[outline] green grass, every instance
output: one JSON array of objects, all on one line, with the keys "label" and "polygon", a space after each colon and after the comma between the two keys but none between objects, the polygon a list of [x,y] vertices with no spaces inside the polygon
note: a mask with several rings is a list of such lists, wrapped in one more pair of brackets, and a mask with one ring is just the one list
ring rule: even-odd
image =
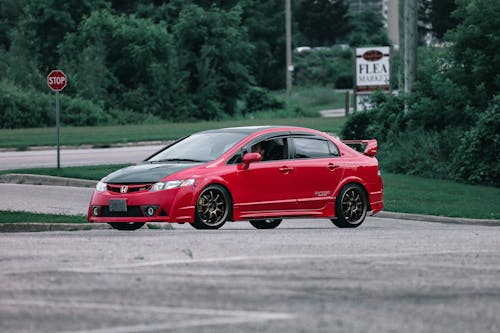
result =
[{"label": "green grass", "polygon": [[87,217],[82,215],[83,216],[71,216],[51,214],[40,214],[24,212],[0,211],[0,223],[35,223],[39,222],[44,223],[87,223]]},{"label": "green grass", "polygon": [[[345,108],[345,94],[336,91],[326,87],[293,87],[288,103],[288,109],[301,108],[304,113],[313,115],[314,114],[321,110]],[[280,96],[275,93],[275,97],[280,98]]]},{"label": "green grass", "polygon": [[[191,133],[203,130],[225,127],[261,125],[287,125],[309,127],[328,132],[339,133],[345,121],[345,118],[328,118],[312,117],[310,118],[286,118],[231,120],[224,121],[185,123],[165,123],[149,125],[137,125],[94,127],[61,127],[61,145],[77,146],[82,145],[90,145],[103,146],[111,144],[133,142],[177,139]],[[31,129],[0,129],[0,148],[15,148],[20,150],[35,146],[54,146],[56,142],[56,128],[33,128]]]},{"label": "green grass", "polygon": [[[385,211],[456,217],[491,219],[500,219],[500,189],[489,187],[469,185],[440,180],[430,179],[414,176],[383,173],[385,197]],[[127,165],[103,165],[99,166],[73,167],[59,169],[55,168],[48,168],[15,170],[16,173],[29,173],[76,178],[98,180],[113,171]],[[14,169],[0,172],[3,173],[13,173]]]},{"label": "green grass", "polygon": [[485,219],[500,219],[500,189],[492,187],[479,186],[456,183],[449,181],[430,179],[414,176],[383,173],[385,210],[388,211],[454,217],[476,218]]},{"label": "green grass", "polygon": [[58,169],[56,168],[38,168],[24,169],[2,170],[0,171],[0,175],[3,174],[15,173],[22,174],[30,174],[45,175],[61,177],[84,179],[95,180],[99,180],[106,175],[120,168],[126,167],[131,164],[121,164],[117,165],[108,165],[86,166],[66,167]]}]

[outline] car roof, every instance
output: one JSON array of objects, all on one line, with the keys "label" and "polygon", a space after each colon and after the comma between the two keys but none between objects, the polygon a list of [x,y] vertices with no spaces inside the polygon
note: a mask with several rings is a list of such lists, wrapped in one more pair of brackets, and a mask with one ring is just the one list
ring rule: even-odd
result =
[{"label": "car roof", "polygon": [[274,126],[255,126],[235,127],[221,128],[219,129],[207,130],[199,133],[240,133],[249,135],[255,133],[265,130],[275,129],[292,130],[302,129],[305,130],[309,130],[311,129],[289,126],[278,126],[272,125]]}]

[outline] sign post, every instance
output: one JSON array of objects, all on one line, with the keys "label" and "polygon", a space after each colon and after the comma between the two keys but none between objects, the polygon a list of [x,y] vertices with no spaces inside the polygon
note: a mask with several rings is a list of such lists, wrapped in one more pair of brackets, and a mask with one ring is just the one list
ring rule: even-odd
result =
[{"label": "sign post", "polygon": [[65,88],[67,84],[67,79],[65,74],[60,70],[52,70],[47,77],[47,83],[51,90],[55,91],[56,99],[56,121],[57,143],[57,168],[60,169],[60,111],[59,92]]}]

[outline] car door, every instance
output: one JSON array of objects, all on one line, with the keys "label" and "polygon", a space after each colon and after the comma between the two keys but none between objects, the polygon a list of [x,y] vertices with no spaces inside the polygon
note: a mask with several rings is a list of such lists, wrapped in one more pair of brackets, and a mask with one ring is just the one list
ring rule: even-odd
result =
[{"label": "car door", "polygon": [[239,170],[234,180],[237,189],[233,194],[233,198],[235,209],[238,209],[242,218],[284,216],[289,215],[293,215],[293,211],[297,209],[297,204],[296,195],[294,191],[294,180],[295,175],[292,168],[290,168],[289,163],[288,143],[289,139],[286,134],[263,139],[255,140],[250,143],[243,153],[247,152],[251,152],[251,147],[261,142],[265,143],[266,149],[263,155],[263,160],[251,163],[248,168]]},{"label": "car door", "polygon": [[293,158],[290,166],[294,169],[295,177],[294,187],[293,191],[297,196],[298,207],[302,210],[322,210],[326,205],[334,203],[334,191],[342,177],[344,170],[341,158],[338,149],[335,144],[326,138],[316,135],[297,134],[292,136],[291,141],[291,154]]}]

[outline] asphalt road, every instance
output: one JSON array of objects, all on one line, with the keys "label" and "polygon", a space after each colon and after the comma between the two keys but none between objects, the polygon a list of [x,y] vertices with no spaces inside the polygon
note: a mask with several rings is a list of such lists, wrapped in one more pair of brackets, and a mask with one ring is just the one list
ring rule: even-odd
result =
[{"label": "asphalt road", "polygon": [[[83,149],[60,149],[60,159],[61,167],[79,166],[86,165],[117,164],[132,163],[138,163],[165,146],[163,145],[147,145],[143,146],[136,146],[93,149],[89,148]],[[54,149],[19,151],[8,151],[0,152],[0,170],[20,169],[46,167],[57,167],[57,151]]]},{"label": "asphalt road", "polygon": [[371,217],[360,228],[349,230],[338,229],[328,220],[287,220],[276,230],[255,230],[247,223],[231,223],[216,231],[198,231],[187,225],[176,226],[174,230],[157,230],[143,229],[133,232],[102,230],[67,232],[0,234],[0,332],[86,332],[97,333],[140,332],[464,332],[500,332],[500,228],[491,227],[391,220]]}]

